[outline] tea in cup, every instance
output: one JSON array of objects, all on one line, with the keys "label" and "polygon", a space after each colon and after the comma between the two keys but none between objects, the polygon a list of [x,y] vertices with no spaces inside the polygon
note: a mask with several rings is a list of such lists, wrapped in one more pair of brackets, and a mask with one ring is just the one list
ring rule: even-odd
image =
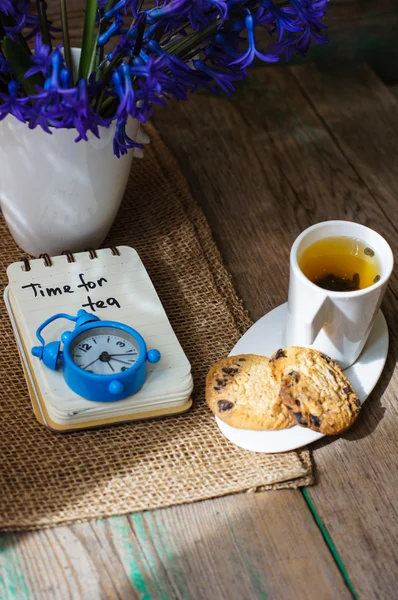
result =
[{"label": "tea in cup", "polygon": [[297,238],[292,247],[290,257],[290,274],[286,336],[287,345],[312,346],[336,360],[343,369],[353,364],[359,356],[367,340],[384,296],[393,267],[393,255],[390,247],[383,237],[368,227],[348,221],[326,221],[308,228]]}]

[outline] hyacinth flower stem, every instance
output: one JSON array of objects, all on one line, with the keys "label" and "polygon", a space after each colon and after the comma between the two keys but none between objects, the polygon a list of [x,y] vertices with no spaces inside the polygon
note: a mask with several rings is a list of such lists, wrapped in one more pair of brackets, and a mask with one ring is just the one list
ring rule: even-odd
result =
[{"label": "hyacinth flower stem", "polygon": [[21,45],[23,46],[27,53],[31,55],[32,53],[30,48],[23,35],[21,34],[19,34],[18,38]]},{"label": "hyacinth flower stem", "polygon": [[[100,65],[102,65],[104,60],[104,45],[103,45],[98,46],[97,44],[97,70],[98,68],[97,78],[99,78],[101,70]],[[104,12],[105,12],[103,8],[101,8],[100,11],[100,21],[98,33],[98,37],[104,32],[105,26]]]},{"label": "hyacinth flower stem", "polygon": [[[110,109],[115,102],[115,99],[110,99],[113,101],[109,103],[106,101],[102,104],[103,99],[107,83],[109,82],[113,69],[110,68],[114,59],[117,58],[116,65],[119,59],[117,54],[109,64],[104,74],[103,81],[103,85],[101,90],[98,95],[98,99],[96,105],[96,111],[100,114],[106,114]],[[144,16],[138,28],[138,33],[134,48],[132,55],[132,59],[139,55],[142,47],[143,37],[145,32],[146,22],[146,16]],[[106,80],[106,74],[109,69],[109,76]]]},{"label": "hyacinth flower stem", "polygon": [[[221,19],[217,18],[208,25],[202,30],[193,32],[186,36],[182,39],[177,41],[165,44],[162,42],[161,46],[166,49],[168,53],[172,54],[177,57],[183,59],[188,56],[195,55],[195,50],[199,51],[216,32],[219,28],[221,23]],[[249,0],[245,0],[242,4],[239,5],[239,11],[247,4]],[[232,9],[229,19],[231,19],[234,15],[234,11]],[[173,35],[178,31],[174,30]]]},{"label": "hyacinth flower stem", "polygon": [[152,39],[158,42],[160,42],[161,39],[164,33],[165,29],[167,25],[166,23],[162,24],[155,30],[153,37],[152,35]]},{"label": "hyacinth flower stem", "polygon": [[43,42],[50,47],[50,50],[52,50],[52,45],[47,16],[46,12],[47,10],[47,5],[45,0],[36,0],[37,9],[40,23],[40,28]]},{"label": "hyacinth flower stem", "polygon": [[139,55],[142,47],[144,32],[145,34],[146,20],[146,14],[139,25],[137,33],[138,34],[135,43],[133,51],[133,57],[135,57]]},{"label": "hyacinth flower stem", "polygon": [[[8,88],[7,85],[7,81],[3,75],[0,75],[0,89],[3,93],[7,93]],[[2,41],[5,36],[5,32],[3,24],[0,17],[0,50],[3,49],[1,45]]]},{"label": "hyacinth flower stem", "polygon": [[66,0],[60,0],[61,20],[63,37],[64,53],[65,61],[67,66],[70,70],[72,78],[72,86],[73,84],[73,66],[72,61],[70,41],[68,23]]},{"label": "hyacinth flower stem", "polygon": [[109,116],[109,117],[113,116],[117,107],[117,100],[113,97],[108,97],[102,104],[100,110],[100,114],[105,117]]},{"label": "hyacinth flower stem", "polygon": [[83,78],[88,79],[94,65],[96,52],[95,31],[97,8],[97,0],[86,0],[86,7],[83,30],[79,68],[79,79]]},{"label": "hyacinth flower stem", "polygon": [[108,19],[104,16],[107,12],[107,11],[111,10],[116,0],[109,0],[104,8],[100,9],[100,22],[96,39],[95,44],[96,49],[97,53],[97,63],[96,67],[97,71],[97,79],[101,79],[101,74],[104,64],[104,59],[105,45],[98,45],[98,39],[100,35],[104,33]]},{"label": "hyacinth flower stem", "polygon": [[181,32],[191,25],[188,21],[183,24],[171,32],[166,34],[166,35],[161,41],[161,43],[162,47],[163,47],[171,41],[172,37],[173,37]]},{"label": "hyacinth flower stem", "polygon": [[[101,88],[97,94],[97,100],[95,104],[95,108],[96,112],[100,112],[100,109],[107,86],[112,76],[113,71],[115,66],[123,59],[123,53],[119,52],[112,59],[107,65],[105,69],[101,78],[102,82]],[[115,0],[108,0],[108,5],[107,3],[106,9],[111,8]],[[141,0],[140,9],[143,3],[143,0]],[[144,18],[144,30],[146,20]],[[142,42],[142,35],[141,40]]]},{"label": "hyacinth flower stem", "polygon": [[1,45],[2,41],[5,37],[6,36],[4,28],[1,17],[0,18],[0,48],[1,50]]},{"label": "hyacinth flower stem", "polygon": [[193,32],[181,40],[168,44],[165,48],[167,52],[179,58],[183,58],[186,54],[190,53],[196,48],[199,50],[202,44],[204,43],[216,32],[220,25],[220,21],[218,18],[216,21],[212,22],[202,30],[197,32]]},{"label": "hyacinth flower stem", "polygon": [[123,53],[117,53],[112,59],[107,66],[105,70],[101,79],[102,80],[102,84],[101,88],[97,94],[97,98],[95,106],[95,111],[100,114],[100,109],[103,98],[108,84],[112,76],[113,71],[118,62],[123,59]]}]

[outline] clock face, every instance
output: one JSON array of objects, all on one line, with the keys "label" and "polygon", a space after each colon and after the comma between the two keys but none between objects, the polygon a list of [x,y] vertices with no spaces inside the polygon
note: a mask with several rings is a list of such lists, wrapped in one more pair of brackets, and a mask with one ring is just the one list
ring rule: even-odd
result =
[{"label": "clock face", "polygon": [[117,328],[104,326],[85,331],[75,339],[71,348],[71,356],[76,365],[87,372],[93,373],[99,375],[111,375],[123,372],[134,366],[139,357],[139,345],[137,340],[129,333]]}]

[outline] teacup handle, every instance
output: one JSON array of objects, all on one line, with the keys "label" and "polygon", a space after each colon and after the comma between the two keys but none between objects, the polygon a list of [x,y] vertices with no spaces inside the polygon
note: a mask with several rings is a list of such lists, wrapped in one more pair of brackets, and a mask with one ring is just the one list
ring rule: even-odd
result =
[{"label": "teacup handle", "polygon": [[319,333],[327,322],[330,305],[330,300],[328,297],[324,297],[319,305],[311,306],[312,316],[306,314],[302,316],[298,313],[294,311],[289,313],[286,334],[286,339],[287,345],[300,345],[309,346],[313,344]]}]

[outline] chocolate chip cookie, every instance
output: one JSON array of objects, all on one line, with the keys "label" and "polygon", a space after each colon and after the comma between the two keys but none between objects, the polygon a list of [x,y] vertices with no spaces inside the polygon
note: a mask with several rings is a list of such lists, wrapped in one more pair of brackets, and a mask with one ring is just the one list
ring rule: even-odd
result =
[{"label": "chocolate chip cookie", "polygon": [[355,421],[360,411],[360,402],[350,383],[337,364],[329,357],[313,349],[294,346],[286,349],[281,349],[274,353],[270,360],[274,376],[280,383],[280,394],[282,401],[298,424],[328,435],[333,435],[341,433],[349,428]]},{"label": "chocolate chip cookie", "polygon": [[221,360],[212,366],[206,380],[206,402],[214,414],[233,427],[254,430],[277,430],[292,426],[295,422],[288,410],[282,403],[279,394],[280,387],[273,374],[268,358],[255,355],[238,355]]}]

